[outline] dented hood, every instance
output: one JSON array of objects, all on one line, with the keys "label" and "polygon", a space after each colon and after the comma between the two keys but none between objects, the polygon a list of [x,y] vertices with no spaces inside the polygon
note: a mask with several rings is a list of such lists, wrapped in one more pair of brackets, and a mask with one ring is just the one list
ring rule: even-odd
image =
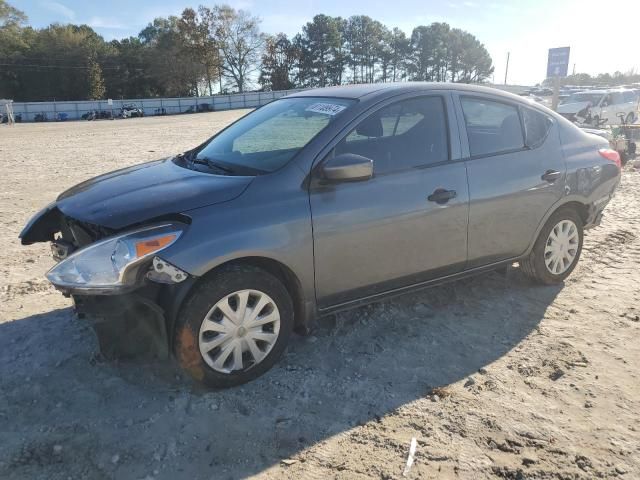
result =
[{"label": "dented hood", "polygon": [[24,243],[29,243],[44,235],[29,231],[43,228],[42,222],[48,211],[57,211],[76,220],[115,230],[168,215],[182,213],[192,209],[229,201],[239,196],[251,182],[254,177],[242,176],[222,176],[191,170],[177,165],[170,159],[147,163],[108,173],[83,182],[62,193],[54,203],[50,205],[33,218],[20,235]]}]

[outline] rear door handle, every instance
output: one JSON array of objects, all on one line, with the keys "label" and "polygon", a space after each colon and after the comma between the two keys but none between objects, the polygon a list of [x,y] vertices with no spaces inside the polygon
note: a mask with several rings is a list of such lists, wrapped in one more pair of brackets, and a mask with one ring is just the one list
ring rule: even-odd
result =
[{"label": "rear door handle", "polygon": [[452,190],[446,190],[441,188],[437,188],[432,194],[428,196],[428,200],[440,204],[445,204],[450,200],[456,197],[457,195],[456,191]]},{"label": "rear door handle", "polygon": [[561,176],[561,172],[553,170],[547,170],[541,177],[541,179],[551,183],[555,182]]}]

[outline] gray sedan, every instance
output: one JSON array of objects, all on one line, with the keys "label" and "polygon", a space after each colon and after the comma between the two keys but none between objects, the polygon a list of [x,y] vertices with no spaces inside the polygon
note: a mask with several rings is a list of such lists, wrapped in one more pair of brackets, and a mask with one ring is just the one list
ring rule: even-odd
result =
[{"label": "gray sedan", "polygon": [[106,356],[174,353],[180,365],[198,381],[217,388],[244,383],[266,372],[282,354],[293,331],[308,332],[317,316],[518,262],[524,274],[539,284],[561,283],[572,271],[580,258],[584,230],[598,224],[620,178],[620,158],[602,138],[585,133],[552,111],[520,97],[484,87],[453,84],[405,83],[344,86],[311,90],[279,99],[249,114],[194,149],[177,156],[109,173],[71,188],[34,217],[20,234],[23,244],[50,241],[57,264],[46,275],[62,293],[73,297],[77,313],[93,323]]}]

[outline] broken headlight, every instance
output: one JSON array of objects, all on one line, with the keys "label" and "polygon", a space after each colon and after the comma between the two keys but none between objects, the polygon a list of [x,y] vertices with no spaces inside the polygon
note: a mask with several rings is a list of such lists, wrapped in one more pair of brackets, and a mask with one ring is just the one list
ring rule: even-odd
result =
[{"label": "broken headlight", "polygon": [[51,269],[46,275],[50,282],[59,288],[64,289],[95,291],[110,291],[134,284],[136,280],[135,267],[158,252],[173,244],[182,235],[182,228],[175,224],[168,224],[158,226],[148,227],[108,238],[97,242],[78,250]]}]

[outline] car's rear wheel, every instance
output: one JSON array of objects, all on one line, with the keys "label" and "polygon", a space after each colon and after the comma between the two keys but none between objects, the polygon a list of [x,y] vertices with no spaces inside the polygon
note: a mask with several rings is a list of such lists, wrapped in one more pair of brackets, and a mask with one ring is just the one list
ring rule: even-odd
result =
[{"label": "car's rear wheel", "polygon": [[571,273],[577,264],[581,253],[583,241],[583,228],[582,221],[578,213],[573,208],[562,208],[553,214],[548,220],[542,229],[529,256],[520,263],[524,273],[529,277],[542,284],[555,284],[564,281]]},{"label": "car's rear wheel", "polygon": [[195,380],[212,387],[227,387],[245,383],[263,374],[278,360],[288,343],[293,327],[293,309],[291,299],[285,287],[277,278],[265,271],[254,267],[236,266],[224,270],[199,284],[188,298],[180,312],[175,334],[175,352],[179,363]]}]

